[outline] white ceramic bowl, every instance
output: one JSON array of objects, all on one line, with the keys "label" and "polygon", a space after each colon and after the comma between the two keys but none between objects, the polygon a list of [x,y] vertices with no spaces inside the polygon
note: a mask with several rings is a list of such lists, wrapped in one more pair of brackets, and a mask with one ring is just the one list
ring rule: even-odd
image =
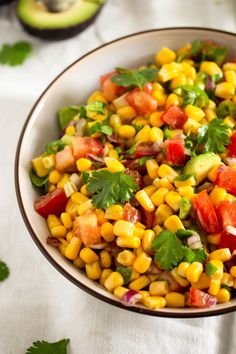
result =
[{"label": "white ceramic bowl", "polygon": [[48,232],[45,220],[34,212],[33,203],[38,196],[31,184],[29,177],[29,170],[32,158],[41,153],[46,143],[57,138],[59,133],[57,125],[56,114],[60,107],[67,105],[85,102],[87,97],[98,87],[98,78],[103,74],[112,70],[116,67],[135,67],[147,62],[153,57],[154,53],[164,46],[176,49],[196,39],[211,39],[222,45],[226,46],[230,49],[229,56],[236,57],[236,34],[201,28],[169,28],[147,31],[121,38],[100,47],[83,56],[67,68],[53,81],[36,102],[25,123],[20,136],[16,154],[15,167],[15,180],[18,202],[25,223],[33,239],[46,258],[65,276],[73,283],[92,295],[113,305],[136,312],[150,315],[168,317],[195,317],[215,315],[230,312],[236,310],[236,298],[227,304],[219,304],[212,308],[202,309],[195,309],[191,308],[177,309],[166,308],[159,310],[151,310],[139,305],[128,307],[124,306],[121,302],[97,283],[88,279],[83,272],[79,270],[59,253],[57,249],[47,245],[45,236]]}]

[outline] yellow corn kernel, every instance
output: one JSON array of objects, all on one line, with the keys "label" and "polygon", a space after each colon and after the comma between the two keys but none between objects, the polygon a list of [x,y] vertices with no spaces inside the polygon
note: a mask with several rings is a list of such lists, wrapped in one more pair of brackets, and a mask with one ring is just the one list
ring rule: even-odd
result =
[{"label": "yellow corn kernel", "polygon": [[104,160],[108,169],[108,171],[113,172],[119,172],[124,170],[125,168],[121,162],[114,158],[110,157],[105,157]]},{"label": "yellow corn kernel", "polygon": [[171,63],[165,64],[162,66],[158,74],[160,81],[165,82],[166,82],[176,77],[180,74],[183,69],[182,65],[178,63],[172,62]]},{"label": "yellow corn kernel", "polygon": [[132,268],[131,271],[130,281],[133,281],[139,278],[140,276],[140,275],[137,271]]},{"label": "yellow corn kernel", "polygon": [[164,297],[158,296],[145,296],[143,299],[143,304],[147,307],[151,309],[164,308],[166,305],[166,301]]},{"label": "yellow corn kernel", "polygon": [[112,242],[114,239],[115,238],[113,230],[113,224],[109,223],[111,222],[106,222],[101,225],[100,232],[102,236],[105,240],[105,241],[110,242]]},{"label": "yellow corn kernel", "polygon": [[59,246],[59,250],[62,255],[65,256],[65,251],[69,243],[65,239],[61,238],[59,238],[59,240],[61,243]]},{"label": "yellow corn kernel", "polygon": [[235,93],[235,88],[231,83],[227,82],[222,82],[218,84],[217,83],[214,94],[218,97],[222,98],[223,99],[228,99],[232,98],[232,97]]},{"label": "yellow corn kernel", "polygon": [[200,108],[192,105],[187,105],[184,110],[187,116],[192,119],[198,122],[202,120],[202,119],[205,115],[204,111]]},{"label": "yellow corn kernel", "polygon": [[207,176],[210,181],[213,182],[215,181],[217,174],[219,166],[220,165],[217,165],[213,167],[208,174],[208,176]]},{"label": "yellow corn kernel", "polygon": [[76,192],[71,195],[71,200],[75,203],[79,205],[80,205],[86,202],[87,200],[88,202],[88,197],[87,197],[81,193],[80,192]]},{"label": "yellow corn kernel", "polygon": [[115,288],[114,292],[114,296],[118,298],[119,299],[123,298],[121,297],[129,290],[126,288],[121,286],[117,286],[119,287]]},{"label": "yellow corn kernel", "polygon": [[168,48],[167,47],[163,47],[160,51],[156,53],[155,58],[156,63],[161,65],[170,63],[176,59],[176,53]]},{"label": "yellow corn kernel", "polygon": [[70,241],[65,251],[65,257],[66,257],[71,260],[75,260],[77,257],[79,253],[80,249],[82,245],[82,243],[80,239],[78,237],[74,236]]},{"label": "yellow corn kernel", "polygon": [[48,192],[51,192],[56,189],[56,186],[54,185],[50,185],[48,189]]},{"label": "yellow corn kernel", "polygon": [[196,283],[199,279],[203,271],[203,267],[202,263],[198,262],[192,262],[188,268],[187,267],[186,273],[186,277],[188,281],[192,283]]},{"label": "yellow corn kernel", "polygon": [[168,177],[168,180],[172,183],[174,180],[176,176],[177,178],[178,174],[172,167],[171,167],[166,164],[162,164],[162,166],[161,164],[158,170],[158,173],[159,177]]},{"label": "yellow corn kernel", "polygon": [[166,195],[168,194],[169,190],[166,188],[162,187],[157,190],[157,191],[152,194],[150,198],[151,198],[151,202],[156,206],[160,206],[159,205],[164,203]]},{"label": "yellow corn kernel", "polygon": [[114,225],[113,230],[113,231],[116,236],[123,237],[131,237],[133,234],[135,227],[136,226],[132,223],[128,221],[124,220],[117,220]]},{"label": "yellow corn kernel", "polygon": [[138,272],[141,273],[145,273],[147,271],[151,264],[152,260],[152,258],[148,256],[146,252],[143,252],[138,255],[133,264],[133,268]]},{"label": "yellow corn kernel", "polygon": [[227,82],[231,83],[236,89],[236,72],[232,70],[226,70],[224,73],[225,78],[226,82]]},{"label": "yellow corn kernel", "polygon": [[146,228],[146,226],[140,222],[136,222],[135,225],[136,228],[141,228],[139,229],[145,230]]},{"label": "yellow corn kernel", "polygon": [[236,279],[234,278],[233,288],[236,289]]},{"label": "yellow corn kernel", "polygon": [[144,298],[145,298],[150,295],[148,291],[142,290],[140,290],[139,293],[141,296],[140,300],[138,302],[143,304],[143,302]]},{"label": "yellow corn kernel", "polygon": [[190,264],[191,263],[186,262],[182,262],[178,265],[177,270],[177,274],[182,277],[185,278],[186,278],[186,272]]},{"label": "yellow corn kernel", "polygon": [[61,177],[58,183],[57,182],[57,187],[59,188],[63,188],[65,184],[69,181],[70,175],[66,173],[64,173]]},{"label": "yellow corn kernel", "polygon": [[167,108],[172,105],[179,106],[181,106],[183,98],[173,93],[171,93],[167,98],[165,106]]},{"label": "yellow corn kernel", "polygon": [[154,230],[155,234],[159,235],[158,234],[162,231],[164,230],[158,225],[156,225],[153,227],[153,232]]},{"label": "yellow corn kernel", "polygon": [[187,80],[186,84],[189,85],[193,85],[194,83],[195,78],[196,80],[196,69],[192,66],[192,62],[190,65],[188,62],[184,61],[182,61],[183,69],[183,71],[187,78]]},{"label": "yellow corn kernel", "polygon": [[149,197],[155,192],[157,188],[153,185],[149,185],[143,188],[143,190],[147,193]]},{"label": "yellow corn kernel", "polygon": [[110,156],[108,157],[114,158],[118,160],[119,159],[119,155],[116,150],[112,149],[110,149],[108,155]]},{"label": "yellow corn kernel", "polygon": [[50,231],[51,231],[51,229],[57,226],[60,226],[61,225],[61,221],[60,220],[57,216],[53,214],[49,214],[47,218],[47,224]]},{"label": "yellow corn kernel", "polygon": [[112,269],[103,269],[101,273],[100,280],[99,278],[99,282],[103,287],[105,282],[105,281],[109,275],[113,272]]},{"label": "yellow corn kernel", "polygon": [[142,116],[139,116],[137,117],[132,120],[132,124],[134,124],[140,126],[148,125],[149,124],[147,120]]},{"label": "yellow corn kernel", "polygon": [[150,141],[155,142],[153,143],[158,142],[162,142],[164,138],[164,134],[162,130],[158,127],[155,127],[155,126],[151,128],[150,133]]},{"label": "yellow corn kernel", "polygon": [[219,293],[221,285],[221,280],[216,278],[211,278],[210,285],[209,290],[208,288],[208,293],[211,295],[215,296]]},{"label": "yellow corn kernel", "polygon": [[51,227],[53,228],[50,231],[52,236],[55,237],[65,237],[67,232],[66,228],[64,227],[66,226],[60,225],[58,226]]},{"label": "yellow corn kernel", "polygon": [[32,165],[35,172],[37,176],[41,177],[45,177],[47,176],[49,172],[47,168],[45,168],[42,160],[42,156],[41,156],[34,158],[32,161]]},{"label": "yellow corn kernel", "polygon": [[227,289],[223,288],[222,289],[221,288],[216,296],[217,300],[217,303],[226,303],[230,301],[230,293]]},{"label": "yellow corn kernel", "polygon": [[148,211],[153,211],[155,208],[151,200],[148,195],[144,190],[139,190],[135,195],[135,197],[144,209]]},{"label": "yellow corn kernel", "polygon": [[215,233],[217,234],[213,234],[207,235],[207,241],[212,244],[214,245],[218,245],[220,241],[221,237],[221,234],[219,233]]},{"label": "yellow corn kernel", "polygon": [[60,173],[56,170],[52,170],[49,174],[49,179],[48,179],[51,184],[55,184],[56,185],[59,181],[61,177],[61,173]]},{"label": "yellow corn kernel", "polygon": [[151,274],[147,276],[149,277],[149,278],[151,282],[152,282],[156,281],[159,277],[159,275],[157,274]]},{"label": "yellow corn kernel", "polygon": [[66,239],[69,243],[74,236],[75,236],[73,232],[74,231],[71,231],[67,232],[66,237]]},{"label": "yellow corn kernel", "polygon": [[70,229],[72,226],[72,222],[70,214],[67,212],[61,213],[61,216],[60,216],[62,223],[66,228],[66,229]]},{"label": "yellow corn kernel", "polygon": [[200,70],[202,72],[204,72],[210,75],[211,76],[216,74],[223,75],[222,71],[218,65],[215,62],[211,61],[203,61],[202,63],[201,61]]},{"label": "yellow corn kernel", "polygon": [[85,247],[83,248],[82,248],[79,255],[82,260],[87,264],[91,264],[99,260],[99,258],[97,254],[90,248],[89,247]]},{"label": "yellow corn kernel", "polygon": [[198,130],[201,126],[201,124],[195,120],[191,118],[188,118],[188,119],[184,125],[183,128],[184,133],[187,135],[191,134],[196,135],[198,134]]},{"label": "yellow corn kernel", "polygon": [[236,266],[232,266],[230,269],[230,273],[235,279],[236,277]]},{"label": "yellow corn kernel", "polygon": [[153,230],[146,229],[148,230],[145,230],[143,235],[142,242],[142,246],[144,250],[145,251],[149,253],[151,253],[152,252],[151,245],[155,237],[155,234]]},{"label": "yellow corn kernel", "polygon": [[213,260],[209,260],[209,263],[213,265],[213,266],[217,268],[217,269],[211,277],[212,278],[216,279],[220,279],[220,282],[223,276],[223,262],[221,260],[215,259],[211,259]]},{"label": "yellow corn kernel", "polygon": [[170,182],[167,176],[164,177],[160,179],[161,178],[155,178],[154,182],[153,180],[153,185],[158,188],[164,187],[168,189],[169,190],[173,190],[175,189],[173,185]]},{"label": "yellow corn kernel", "polygon": [[150,141],[150,133],[151,129],[149,125],[145,125],[136,135],[135,138],[135,142],[137,143],[146,142]]},{"label": "yellow corn kernel", "polygon": [[223,248],[216,250],[210,253],[208,258],[210,259],[208,260],[218,260],[223,262],[228,261],[231,257],[231,253],[229,248]]},{"label": "yellow corn kernel", "polygon": [[215,110],[209,108],[205,108],[204,110],[206,117],[207,121],[209,122],[214,119],[216,118],[216,114]]},{"label": "yellow corn kernel", "polygon": [[183,294],[176,292],[170,292],[166,295],[165,300],[166,298],[166,305],[167,307],[180,308],[185,307],[185,296]]},{"label": "yellow corn kernel", "polygon": [[105,214],[105,218],[111,220],[118,220],[122,219],[123,211],[123,207],[120,205],[113,205],[109,207],[106,210]]},{"label": "yellow corn kernel", "polygon": [[144,231],[145,230],[135,227],[133,234],[133,236],[136,236],[142,239]]},{"label": "yellow corn kernel", "polygon": [[[226,116],[228,117],[225,117],[223,121],[226,126],[227,124],[230,128],[234,128],[236,124],[234,119],[230,116]],[[235,74],[236,76],[236,73]]]},{"label": "yellow corn kernel", "polygon": [[224,200],[225,200],[227,193],[227,191],[223,188],[218,187],[216,186],[211,192],[209,196],[211,200],[211,201],[216,208],[220,202]]},{"label": "yellow corn kernel", "polygon": [[134,251],[137,257],[139,255],[143,252],[143,249],[141,245],[139,245],[141,246],[134,250]]},{"label": "yellow corn kernel", "polygon": [[65,131],[65,134],[70,136],[74,136],[76,131],[75,127],[73,126],[68,126]]},{"label": "yellow corn kernel", "polygon": [[96,101],[100,101],[106,103],[107,103],[107,101],[104,97],[101,91],[95,91],[89,98],[87,102],[88,104],[93,102]]},{"label": "yellow corn kernel", "polygon": [[119,129],[119,135],[121,138],[130,139],[134,137],[136,133],[136,131],[134,127],[130,125],[122,125]]},{"label": "yellow corn kernel", "polygon": [[159,112],[154,112],[150,115],[149,120],[150,124],[154,127],[158,127],[159,129],[163,124],[164,126],[164,122],[161,118],[162,114],[163,116],[164,111],[157,111]]},{"label": "yellow corn kernel", "polygon": [[141,241],[140,237],[134,236],[130,237],[117,237],[116,242],[119,247],[126,248],[132,248],[136,249],[140,247],[141,243]]},{"label": "yellow corn kernel", "polygon": [[223,71],[231,70],[236,71],[236,63],[232,62],[228,62],[224,64],[223,67]]},{"label": "yellow corn kernel", "polygon": [[165,104],[167,97],[164,93],[159,90],[154,90],[152,93],[152,97],[158,102],[158,106],[161,107]]},{"label": "yellow corn kernel", "polygon": [[163,224],[167,218],[173,214],[173,212],[171,208],[166,204],[160,204],[157,209],[155,213],[156,219],[155,217],[155,222],[158,224]]},{"label": "yellow corn kernel", "polygon": [[175,179],[174,184],[176,188],[184,187],[193,186],[196,184],[196,180],[195,180],[194,176],[190,176],[189,178],[183,181],[182,181]]},{"label": "yellow corn kernel", "polygon": [[76,259],[73,260],[73,264],[78,268],[81,269],[85,267],[85,264],[79,256],[77,256]]},{"label": "yellow corn kernel", "polygon": [[227,192],[225,199],[225,201],[235,201],[236,199],[235,197],[228,193]]},{"label": "yellow corn kernel", "polygon": [[221,280],[221,284],[231,287],[233,286],[233,276],[229,273],[223,272],[223,275]]},{"label": "yellow corn kernel", "polygon": [[193,283],[191,283],[191,286],[195,288],[200,290],[207,289],[210,287],[211,279],[210,277],[205,274],[207,273],[202,273],[199,278],[197,282]]},{"label": "yellow corn kernel", "polygon": [[180,195],[177,192],[173,191],[169,191],[165,196],[165,201],[174,211],[178,211],[180,207],[181,199],[182,199]]},{"label": "yellow corn kernel", "polygon": [[111,115],[110,120],[109,122],[111,127],[116,131],[114,132],[118,132],[121,125],[121,119],[119,115],[116,114],[112,114],[114,115]]},{"label": "yellow corn kernel", "polygon": [[98,280],[101,276],[102,273],[100,265],[98,261],[95,262],[90,264],[85,264],[85,268],[87,277],[92,280]]},{"label": "yellow corn kernel", "polygon": [[84,195],[88,197],[89,195],[89,193],[88,193],[86,184],[82,186],[80,190],[80,192]]},{"label": "yellow corn kernel", "polygon": [[101,225],[105,223],[106,221],[107,223],[107,219],[105,217],[105,212],[101,209],[96,209],[95,211],[96,217],[97,215],[98,224]]},{"label": "yellow corn kernel", "polygon": [[70,198],[66,206],[66,207],[65,211],[69,213],[72,219],[74,219],[78,214],[77,207],[78,209],[78,204],[73,202],[71,199],[72,198]]},{"label": "yellow corn kernel", "polygon": [[171,273],[172,277],[176,280],[177,283],[183,287],[185,287],[189,285],[189,281],[186,279],[185,279],[178,274],[177,267],[176,267],[172,269],[170,273]]},{"label": "yellow corn kernel", "polygon": [[117,259],[118,263],[122,264],[124,266],[132,266],[135,260],[136,256],[132,251],[128,250],[124,250],[117,255]]},{"label": "yellow corn kernel", "polygon": [[149,291],[150,295],[155,296],[165,296],[169,291],[169,286],[167,281],[163,280],[158,280],[160,281],[153,281],[149,286]]},{"label": "yellow corn kernel", "polygon": [[150,159],[146,161],[146,167],[148,174],[151,177],[149,178],[155,179],[158,175],[158,169],[159,167],[155,159]]},{"label": "yellow corn kernel", "polygon": [[177,215],[172,215],[170,216],[165,220],[164,225],[168,230],[175,232],[180,229],[184,229],[184,227],[180,219]]},{"label": "yellow corn kernel", "polygon": [[120,108],[117,110],[118,117],[119,115],[122,121],[123,120],[130,121],[131,120],[137,115],[136,112],[133,107],[129,106],[125,106]]},{"label": "yellow corn kernel", "polygon": [[79,215],[82,215],[89,210],[94,209],[94,207],[91,200],[89,198],[86,202],[78,206],[77,210]]},{"label": "yellow corn kernel", "polygon": [[181,73],[182,74],[178,74],[180,75],[176,77],[171,80],[171,82],[170,86],[171,90],[173,90],[179,86],[186,85],[187,83],[187,78],[185,74]]},{"label": "yellow corn kernel", "polygon": [[133,290],[137,291],[143,289],[141,288],[145,288],[148,284],[149,286],[150,280],[147,276],[143,275],[141,276],[137,279],[133,281],[129,284],[129,288],[132,290]]},{"label": "yellow corn kernel", "polygon": [[124,283],[124,279],[122,275],[118,272],[112,272],[106,279],[104,283],[104,287],[110,292],[113,292],[115,288],[119,287],[117,286],[122,286]]},{"label": "yellow corn kernel", "polygon": [[109,252],[105,250],[102,250],[100,253],[100,264],[102,268],[109,268],[111,265],[111,257]]},{"label": "yellow corn kernel", "polygon": [[85,158],[81,158],[77,160],[76,163],[77,168],[80,172],[85,171],[91,168],[92,164],[92,161],[88,160],[90,159]]}]

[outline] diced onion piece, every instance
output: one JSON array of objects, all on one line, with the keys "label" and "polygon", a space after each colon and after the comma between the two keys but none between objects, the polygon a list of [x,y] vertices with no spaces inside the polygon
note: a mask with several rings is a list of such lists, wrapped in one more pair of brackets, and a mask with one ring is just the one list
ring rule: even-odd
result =
[{"label": "diced onion piece", "polygon": [[127,306],[131,306],[135,304],[140,300],[142,296],[137,291],[133,290],[129,290],[123,294],[121,298],[121,301]]},{"label": "diced onion piece", "polygon": [[68,197],[69,198],[73,193],[78,191],[78,190],[76,186],[72,181],[67,181],[69,182],[66,182],[63,188],[64,188],[64,193],[65,191],[66,197]]},{"label": "diced onion piece", "polygon": [[236,228],[232,226],[226,226],[226,231],[230,234],[236,236]]}]

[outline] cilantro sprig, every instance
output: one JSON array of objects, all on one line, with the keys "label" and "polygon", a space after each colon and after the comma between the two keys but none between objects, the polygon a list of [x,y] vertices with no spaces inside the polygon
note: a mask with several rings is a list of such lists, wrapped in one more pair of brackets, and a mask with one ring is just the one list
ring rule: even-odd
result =
[{"label": "cilantro sprig", "polygon": [[120,265],[116,267],[116,271],[120,273],[123,276],[124,280],[124,285],[127,285],[129,283],[132,271],[133,270],[129,267],[125,267]]},{"label": "cilantro sprig", "polygon": [[122,203],[122,204],[128,201],[133,197],[133,193],[137,190],[138,186],[134,181],[133,177],[122,172],[114,172],[114,173],[104,170],[92,172],[88,178],[87,185],[87,191],[92,194],[92,202],[94,206],[98,208],[105,209],[113,204]]},{"label": "cilantro sprig", "polygon": [[187,105],[194,105],[203,108],[207,106],[209,102],[209,98],[205,91],[200,88],[197,86],[185,85],[183,85],[178,87],[174,90],[174,94],[175,93],[183,98],[182,106],[184,107]]},{"label": "cilantro sprig", "polygon": [[57,342],[50,343],[46,341],[39,341],[33,342],[32,346],[31,347],[27,349],[26,354],[67,354],[68,345],[70,341],[69,339],[63,339]]},{"label": "cilantro sprig", "polygon": [[111,126],[105,123],[99,122],[97,122],[91,126],[87,131],[86,135],[90,136],[96,133],[101,133],[109,136],[113,134],[113,130]]},{"label": "cilantro sprig", "polygon": [[9,44],[3,44],[0,50],[0,64],[12,66],[15,66],[23,64],[26,59],[30,55],[32,51],[32,47],[30,43],[24,41],[20,41],[11,45]]},{"label": "cilantro sprig", "polygon": [[207,60],[216,62],[220,66],[223,62],[227,53],[227,48],[223,46],[221,46],[211,41],[196,40],[192,42],[191,51],[191,57],[195,59],[193,60],[200,61]]},{"label": "cilantro sprig", "polygon": [[0,282],[4,281],[7,277],[8,279],[8,277],[10,273],[10,271],[6,263],[0,260]]},{"label": "cilantro sprig", "polygon": [[123,68],[115,68],[118,72],[118,74],[112,77],[111,80],[118,85],[123,87],[136,86],[142,89],[145,84],[145,83],[154,81],[157,77],[158,69],[152,68],[148,68],[136,70],[131,70]]}]

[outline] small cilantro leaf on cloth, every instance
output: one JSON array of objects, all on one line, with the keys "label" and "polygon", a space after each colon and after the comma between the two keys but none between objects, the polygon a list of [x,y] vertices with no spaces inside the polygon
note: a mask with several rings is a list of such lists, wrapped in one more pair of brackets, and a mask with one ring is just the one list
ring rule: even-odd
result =
[{"label": "small cilantro leaf on cloth", "polygon": [[124,285],[128,284],[129,283],[132,271],[132,269],[128,267],[121,266],[117,266],[116,269],[116,271],[120,273],[123,276],[124,280]]},{"label": "small cilantro leaf on cloth", "polygon": [[222,153],[225,151],[225,147],[230,144],[230,139],[228,133],[229,126],[228,128],[228,126],[224,124],[222,120],[216,118],[211,121],[210,121],[208,125],[202,125],[199,129],[198,133],[197,142],[199,144],[204,144],[204,151],[207,152]]},{"label": "small cilantro leaf on cloth", "polygon": [[174,94],[175,93],[183,98],[182,106],[184,107],[187,105],[194,105],[203,108],[207,106],[209,102],[209,98],[205,91],[204,91],[197,86],[185,85],[183,85],[178,87],[174,90]]},{"label": "small cilantro leaf on cloth", "polygon": [[118,74],[112,77],[111,81],[122,87],[136,86],[142,89],[145,84],[145,83],[154,81],[157,76],[158,70],[158,69],[153,68],[149,68],[138,70],[131,70],[123,68],[115,68],[118,72]]},{"label": "small cilantro leaf on cloth", "polygon": [[7,277],[8,279],[8,277],[10,273],[9,269],[5,262],[4,262],[0,260],[0,282],[5,280]]},{"label": "small cilantro leaf on cloth", "polygon": [[70,340],[68,339],[63,339],[57,342],[51,343],[44,341],[39,341],[33,342],[32,346],[31,347],[27,349],[26,354],[67,354],[67,347],[69,343]]},{"label": "small cilantro leaf on cloth", "polygon": [[91,173],[88,179],[87,186],[87,191],[92,194],[92,204],[98,208],[105,209],[110,206],[119,203],[124,203],[130,200],[133,196],[134,191],[136,191],[138,187],[134,180],[132,176],[128,175],[123,172],[114,172],[114,173],[104,170],[100,171],[95,171]]},{"label": "small cilantro leaf on cloth", "polygon": [[102,133],[109,136],[113,134],[113,130],[111,126],[110,125],[99,122],[97,122],[94,124],[88,129],[87,134],[89,136],[90,136],[96,133]]},{"label": "small cilantro leaf on cloth", "polygon": [[19,41],[21,42],[15,42],[17,43],[11,45],[9,44],[3,44],[3,45],[0,50],[0,64],[4,64],[12,66],[21,65],[31,53],[32,51],[32,47],[30,43],[23,41]]}]

